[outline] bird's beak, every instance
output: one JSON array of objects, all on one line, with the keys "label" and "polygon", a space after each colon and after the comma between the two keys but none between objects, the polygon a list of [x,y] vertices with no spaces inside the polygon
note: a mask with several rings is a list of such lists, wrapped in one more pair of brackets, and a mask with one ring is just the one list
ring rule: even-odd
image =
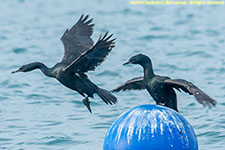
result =
[{"label": "bird's beak", "polygon": [[21,71],[20,69],[19,69],[15,71],[10,72],[13,74]]},{"label": "bird's beak", "polygon": [[126,65],[132,63],[129,61],[125,63],[122,65]]}]

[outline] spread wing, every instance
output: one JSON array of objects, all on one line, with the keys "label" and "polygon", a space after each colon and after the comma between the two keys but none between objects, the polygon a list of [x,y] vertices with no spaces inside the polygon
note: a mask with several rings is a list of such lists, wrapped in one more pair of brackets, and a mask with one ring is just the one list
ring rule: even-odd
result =
[{"label": "spread wing", "polygon": [[62,60],[62,63],[69,64],[76,59],[84,52],[91,48],[93,46],[93,42],[91,38],[89,37],[91,36],[93,32],[93,28],[94,24],[92,24],[92,20],[94,19],[88,19],[89,16],[88,15],[84,17],[84,15],[82,15],[75,25],[73,25],[71,29],[67,29],[61,38],[62,43],[63,41],[64,49],[64,56]]},{"label": "spread wing", "polygon": [[65,71],[73,71],[86,72],[91,70],[95,70],[96,67],[102,63],[105,59],[105,58],[109,53],[115,45],[115,39],[109,39],[111,38],[113,34],[112,34],[108,36],[108,31],[102,38],[100,34],[100,36],[98,41],[97,42],[90,50],[86,51],[80,55],[77,59],[73,61],[70,65],[65,68]]},{"label": "spread wing", "polygon": [[130,80],[129,80],[125,83],[112,90],[112,92],[116,92],[128,90],[143,90],[145,89],[144,78],[145,77],[137,77],[135,78],[134,78]]},{"label": "spread wing", "polygon": [[194,95],[198,102],[204,105],[205,107],[206,105],[210,107],[213,106],[215,106],[217,102],[210,97],[196,86],[192,83],[182,79],[166,79],[168,80],[164,80],[163,82],[173,87],[174,88],[175,88],[180,91],[180,89],[187,93],[191,94],[189,95]]}]

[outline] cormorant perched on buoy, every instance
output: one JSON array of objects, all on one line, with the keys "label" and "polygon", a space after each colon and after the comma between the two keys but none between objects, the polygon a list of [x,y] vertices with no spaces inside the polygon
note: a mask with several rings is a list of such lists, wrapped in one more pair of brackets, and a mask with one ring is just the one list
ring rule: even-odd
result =
[{"label": "cormorant perched on buoy", "polygon": [[169,107],[177,111],[178,111],[177,104],[177,97],[174,88],[178,90],[179,91],[183,90],[185,92],[189,93],[190,95],[194,95],[198,102],[206,106],[206,105],[210,107],[216,105],[216,101],[211,98],[205,93],[192,83],[183,79],[170,79],[169,77],[156,75],[153,70],[151,59],[147,56],[142,54],[138,54],[130,58],[128,62],[124,63],[124,65],[129,64],[138,64],[142,66],[144,70],[144,77],[139,77],[129,80],[124,84],[112,90],[112,92],[115,92],[129,90],[138,90],[147,89],[147,90],[156,102],[157,105],[161,105]]},{"label": "cormorant perched on buoy", "polygon": [[110,39],[112,36],[112,34],[108,36],[108,31],[102,38],[101,34],[96,44],[94,46],[92,40],[90,37],[93,32],[93,28],[94,24],[92,24],[92,19],[88,19],[88,15],[84,17],[83,14],[78,21],[71,29],[67,29],[61,38],[64,45],[64,56],[61,62],[57,63],[56,65],[51,68],[49,68],[41,62],[36,62],[24,65],[17,70],[11,73],[22,72],[26,72],[31,71],[35,69],[40,69],[46,76],[55,78],[61,83],[65,86],[71,89],[76,91],[80,94],[86,98],[83,101],[83,103],[88,109],[91,112],[89,97],[93,98],[93,94],[97,93],[102,100],[107,104],[114,104],[118,101],[116,97],[106,90],[100,88],[88,79],[88,77],[85,73],[91,70],[95,70],[95,68],[103,62],[105,58],[109,53],[115,45],[115,39]]}]

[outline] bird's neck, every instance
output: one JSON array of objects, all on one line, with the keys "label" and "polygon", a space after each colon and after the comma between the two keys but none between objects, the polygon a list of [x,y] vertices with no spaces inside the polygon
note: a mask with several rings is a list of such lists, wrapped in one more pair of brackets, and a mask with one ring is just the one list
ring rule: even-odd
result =
[{"label": "bird's neck", "polygon": [[149,80],[155,76],[153,69],[153,67],[151,62],[146,62],[140,65],[143,67],[144,71],[144,78]]},{"label": "bird's neck", "polygon": [[33,65],[33,69],[32,70],[36,69],[40,69],[42,72],[44,74],[49,77],[55,77],[52,73],[51,69],[52,71],[52,69],[47,67],[46,65],[40,62],[34,62]]}]

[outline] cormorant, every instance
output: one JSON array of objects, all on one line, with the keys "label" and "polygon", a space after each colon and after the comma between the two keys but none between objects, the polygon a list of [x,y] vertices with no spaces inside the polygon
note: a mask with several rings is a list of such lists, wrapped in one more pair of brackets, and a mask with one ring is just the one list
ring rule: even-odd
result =
[{"label": "cormorant", "polygon": [[192,83],[183,79],[173,79],[169,78],[169,77],[156,75],[153,70],[151,59],[147,56],[142,54],[138,54],[130,58],[128,62],[124,63],[124,65],[131,64],[138,64],[142,66],[144,70],[144,77],[139,77],[129,80],[124,84],[112,90],[112,92],[115,92],[129,90],[140,90],[147,89],[147,90],[156,102],[157,105],[163,105],[171,108],[177,111],[178,111],[177,104],[177,97],[174,88],[178,90],[179,91],[183,90],[185,92],[189,93],[190,95],[194,95],[198,102],[204,105],[204,106],[208,105],[209,107],[214,106],[216,105],[216,101],[211,98],[205,93]]},{"label": "cormorant", "polygon": [[89,77],[85,73],[91,70],[95,70],[95,68],[103,62],[105,58],[109,53],[115,45],[115,39],[110,39],[113,34],[108,36],[108,31],[102,38],[101,34],[96,44],[94,46],[92,40],[90,37],[93,32],[93,28],[94,24],[92,24],[92,19],[88,19],[88,15],[86,16],[82,15],[75,25],[73,25],[71,29],[67,29],[63,35],[62,34],[61,40],[64,46],[64,56],[61,62],[57,63],[56,65],[51,68],[49,68],[41,62],[36,62],[24,65],[17,70],[11,73],[22,72],[26,72],[31,71],[35,69],[40,69],[46,76],[56,78],[60,83],[69,88],[76,91],[80,94],[85,97],[83,100],[83,104],[87,107],[91,114],[92,113],[90,105],[89,97],[93,98],[93,94],[97,93],[102,100],[107,104],[114,104],[118,101],[116,97],[106,90],[100,88],[87,78]]}]

